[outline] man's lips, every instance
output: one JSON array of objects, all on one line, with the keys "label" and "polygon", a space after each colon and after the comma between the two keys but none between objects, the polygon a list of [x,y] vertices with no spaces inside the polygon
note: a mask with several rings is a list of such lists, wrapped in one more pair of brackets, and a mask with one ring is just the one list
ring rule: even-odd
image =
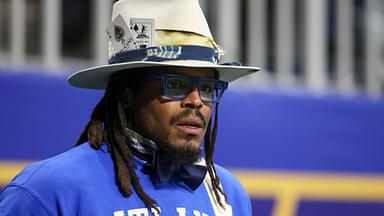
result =
[{"label": "man's lips", "polygon": [[201,121],[199,117],[188,117],[182,119],[176,123],[176,127],[183,132],[189,135],[198,135],[202,133],[203,131],[204,125],[202,121]]}]

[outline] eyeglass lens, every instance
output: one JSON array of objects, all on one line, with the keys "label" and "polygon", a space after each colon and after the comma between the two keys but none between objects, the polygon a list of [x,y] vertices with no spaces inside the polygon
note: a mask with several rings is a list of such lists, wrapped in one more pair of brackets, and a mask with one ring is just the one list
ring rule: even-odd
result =
[{"label": "eyeglass lens", "polygon": [[225,89],[225,87],[223,84],[212,81],[205,81],[197,79],[193,80],[187,78],[181,77],[168,77],[165,79],[166,95],[169,97],[178,99],[185,98],[192,90],[195,86],[198,87],[199,94],[202,101],[207,102],[215,102],[218,100]]}]

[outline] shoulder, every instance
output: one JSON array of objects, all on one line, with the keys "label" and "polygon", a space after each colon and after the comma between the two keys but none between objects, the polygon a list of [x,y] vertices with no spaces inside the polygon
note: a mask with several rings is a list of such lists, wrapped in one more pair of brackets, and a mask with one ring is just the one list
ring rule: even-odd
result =
[{"label": "shoulder", "polygon": [[240,182],[231,172],[224,168],[218,165],[215,165],[216,172],[220,179],[220,182],[224,191],[227,196],[228,200],[228,204],[232,206],[234,216],[235,215],[252,215],[252,210],[249,195]]},{"label": "shoulder", "polygon": [[235,176],[229,171],[223,167],[218,165],[215,165],[215,167],[217,174],[220,178],[221,183],[224,189],[226,190],[230,190],[236,192],[236,191],[241,192],[245,192],[245,191],[239,180],[238,180],[236,176]]},{"label": "shoulder", "polygon": [[75,202],[75,198],[80,194],[86,190],[92,190],[95,188],[89,188],[89,182],[93,179],[104,179],[112,175],[98,175],[101,173],[112,172],[113,166],[109,155],[105,149],[96,150],[90,147],[88,143],[73,148],[63,153],[51,158],[31,164],[24,168],[4,189],[0,195],[0,205],[11,205],[12,203],[16,206],[21,202],[25,202],[25,200],[49,211],[53,211],[58,203],[62,203]]},{"label": "shoulder", "polygon": [[57,181],[61,182],[67,180],[72,179],[77,176],[81,177],[82,174],[76,171],[86,171],[89,166],[93,166],[96,164],[93,163],[98,156],[97,150],[91,148],[88,144],[83,144],[51,158],[41,161],[33,163],[24,168],[23,171],[16,176],[10,184],[17,185],[29,185],[45,183],[49,182],[53,183]]},{"label": "shoulder", "polygon": [[37,215],[41,216],[48,215],[52,215],[52,211],[51,213],[45,202],[40,199],[36,196],[34,192],[31,191],[26,187],[15,185],[8,185],[0,194],[0,215],[24,215],[27,213],[30,215]]}]

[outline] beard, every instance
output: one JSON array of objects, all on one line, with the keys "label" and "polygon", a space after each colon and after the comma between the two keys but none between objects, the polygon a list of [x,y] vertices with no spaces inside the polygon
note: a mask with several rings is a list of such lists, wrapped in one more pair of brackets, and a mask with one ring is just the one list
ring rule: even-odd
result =
[{"label": "beard", "polygon": [[163,162],[161,163],[167,164],[182,165],[191,164],[200,160],[201,154],[201,148],[194,148],[190,145],[187,143],[188,144],[181,146],[183,147],[174,147],[173,145],[164,143],[157,143],[159,148],[158,152],[157,152],[159,159]]},{"label": "beard", "polygon": [[200,160],[202,151],[201,146],[197,147],[191,144],[191,139],[186,139],[184,144],[180,145],[171,144],[170,141],[162,139],[162,138],[150,135],[140,130],[136,130],[137,133],[145,139],[149,139],[155,143],[158,149],[156,153],[162,163],[166,164],[181,165],[191,164],[196,162]]}]

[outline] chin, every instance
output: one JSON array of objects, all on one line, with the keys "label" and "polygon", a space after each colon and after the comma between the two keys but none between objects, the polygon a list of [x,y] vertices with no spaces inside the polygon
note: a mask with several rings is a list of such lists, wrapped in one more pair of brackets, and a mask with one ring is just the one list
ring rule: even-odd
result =
[{"label": "chin", "polygon": [[178,142],[170,143],[161,145],[160,150],[159,152],[163,161],[174,164],[188,164],[193,163],[201,159],[201,155],[200,142],[196,141],[188,140],[181,140]]},{"label": "chin", "polygon": [[185,139],[178,145],[176,145],[181,147],[179,148],[183,148],[195,150],[200,149],[201,145],[201,140],[193,140],[189,139]]}]

